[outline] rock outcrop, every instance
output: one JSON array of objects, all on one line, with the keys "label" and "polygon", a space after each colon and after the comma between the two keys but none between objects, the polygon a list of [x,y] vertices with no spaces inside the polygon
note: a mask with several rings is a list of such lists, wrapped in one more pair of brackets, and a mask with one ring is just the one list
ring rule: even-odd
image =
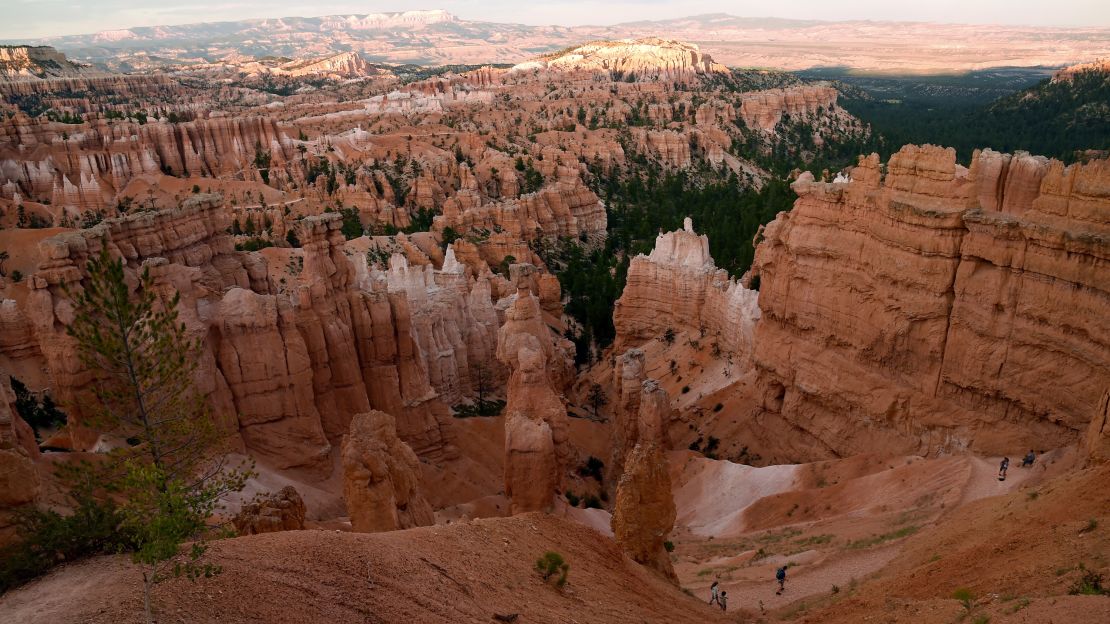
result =
[{"label": "rock outcrop", "polygon": [[350,432],[343,440],[341,457],[344,479],[344,495],[353,530],[360,532],[380,532],[434,524],[433,510],[419,490],[420,470],[419,461],[413,450],[398,437],[394,418],[388,413],[376,411],[358,414],[351,419]]},{"label": "rock outcrop", "polygon": [[564,474],[570,462],[571,454],[566,408],[563,399],[555,390],[558,376],[570,367],[566,355],[542,320],[539,301],[526,286],[527,276],[522,275],[515,298],[505,313],[506,319],[498,335],[497,358],[511,370],[505,409],[505,493],[510,498],[512,514],[534,511],[551,511],[555,494],[562,491]]},{"label": "rock outcrop", "polygon": [[305,529],[306,506],[296,489],[291,486],[285,486],[277,493],[262,497],[257,500],[245,504],[232,520],[239,536],[282,531]]},{"label": "rock outcrop", "polygon": [[740,110],[740,116],[749,127],[756,128],[766,132],[773,131],[785,115],[795,120],[812,118],[836,107],[838,92],[833,86],[802,86],[789,88],[760,91],[743,95]]},{"label": "rock outcrop", "polygon": [[894,453],[943,453],[969,448],[988,453],[1020,448],[1053,448],[1073,443],[1088,426],[1110,377],[1110,162],[1105,160],[1068,166],[1018,153],[1012,157],[985,151],[975,154],[970,170],[957,165],[953,149],[907,146],[890,159],[884,177],[876,155],[862,160],[846,182],[818,183],[806,173],[793,185],[799,197],[793,210],[766,226],[753,269],[762,278],[753,352],[764,422],[784,421],[793,441],[787,456],[848,455],[878,448]]},{"label": "rock outcrop", "polygon": [[1101,396],[1096,407],[1082,443],[1081,450],[1085,457],[1087,465],[1093,465],[1110,462],[1110,389]]},{"label": "rock outcrop", "polygon": [[19,508],[35,503],[40,496],[40,485],[35,463],[39,456],[39,450],[32,430],[12,408],[11,404],[13,400],[8,389],[7,375],[0,382],[0,547],[10,543],[16,535],[15,514]]},{"label": "rock outcrop", "polygon": [[634,560],[659,572],[676,585],[677,579],[664,542],[675,523],[676,509],[672,494],[668,462],[664,453],[666,449],[665,432],[671,412],[670,400],[666,392],[653,379],[642,382],[636,444],[625,459],[617,490],[611,525],[618,545]]},{"label": "rock outcrop", "polygon": [[695,234],[690,218],[685,220],[684,229],[658,235],[652,254],[635,256],[630,263],[625,289],[614,307],[614,322],[617,332],[615,348],[618,352],[629,347],[641,345],[671,329],[715,342],[721,351],[734,354],[740,363],[751,355],[753,333],[760,314],[757,304],[758,292],[747,289],[737,280],[731,280],[723,269],[717,269],[710,254],[707,236]]}]

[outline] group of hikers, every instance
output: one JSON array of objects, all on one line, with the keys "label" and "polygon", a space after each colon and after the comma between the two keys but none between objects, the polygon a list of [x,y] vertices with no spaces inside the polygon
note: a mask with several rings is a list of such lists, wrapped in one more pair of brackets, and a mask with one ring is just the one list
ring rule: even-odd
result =
[{"label": "group of hikers", "polygon": [[[719,581],[714,581],[710,587],[711,593],[709,605],[718,604],[722,611],[727,611],[727,592],[720,589]],[[781,595],[785,589],[786,574],[788,565],[784,565],[776,569],[775,578],[780,587],[775,595]]]},{"label": "group of hikers", "polygon": [[[1010,462],[1009,457],[1004,457],[1000,464],[998,476],[999,481],[1004,481],[1006,477]],[[1023,467],[1029,467],[1033,465],[1036,459],[1035,451],[1031,449],[1023,459],[1021,466]]]}]

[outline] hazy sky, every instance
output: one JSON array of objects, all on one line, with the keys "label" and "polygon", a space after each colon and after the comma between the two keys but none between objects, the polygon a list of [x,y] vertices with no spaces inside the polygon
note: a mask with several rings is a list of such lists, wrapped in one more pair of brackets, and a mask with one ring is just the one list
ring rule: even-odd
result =
[{"label": "hazy sky", "polygon": [[420,1],[334,0],[324,3],[289,0],[190,0],[182,3],[174,0],[0,0],[0,39],[21,39],[149,25],[190,23],[260,17],[303,16],[398,11],[427,8],[443,8],[464,19],[539,24],[582,25],[677,17],[719,11],[746,17],[775,17],[825,19],[860,19],[979,23],[1022,24],[1053,26],[1110,26],[1110,0],[933,0],[909,4],[899,0],[869,0],[846,2],[827,0],[783,0],[776,2],[736,0],[616,0],[608,2],[593,0],[430,0]]}]

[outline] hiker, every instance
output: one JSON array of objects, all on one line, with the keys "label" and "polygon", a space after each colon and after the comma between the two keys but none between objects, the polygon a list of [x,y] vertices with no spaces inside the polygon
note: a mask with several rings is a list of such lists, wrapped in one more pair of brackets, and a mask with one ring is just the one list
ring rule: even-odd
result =
[{"label": "hiker", "polygon": [[722,611],[727,611],[727,591],[721,591],[719,598],[719,604]]},{"label": "hiker", "polygon": [[781,595],[784,590],[784,585],[786,578],[787,565],[784,565],[776,570],[776,579],[780,586],[780,588],[776,595]]},{"label": "hiker", "polygon": [[1031,449],[1028,454],[1024,458],[1022,463],[1022,467],[1026,467],[1031,466],[1034,464],[1036,457],[1034,451]]},{"label": "hiker", "polygon": [[999,480],[1005,480],[1008,468],[1010,461],[1008,457],[1005,457],[1002,461],[1000,465],[999,474]]},{"label": "hiker", "polygon": [[709,601],[710,606],[715,603],[721,605],[719,591],[720,593],[719,585],[719,581],[714,581],[711,586],[711,597]]}]

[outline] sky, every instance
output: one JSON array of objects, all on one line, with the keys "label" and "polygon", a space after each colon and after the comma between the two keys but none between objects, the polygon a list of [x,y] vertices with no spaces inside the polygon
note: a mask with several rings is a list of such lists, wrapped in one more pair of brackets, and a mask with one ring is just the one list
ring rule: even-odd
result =
[{"label": "sky", "polygon": [[555,24],[569,26],[671,18],[721,11],[739,16],[835,20],[857,19],[1064,26],[1110,27],[1110,0],[933,0],[909,3],[898,0],[867,0],[837,3],[830,0],[780,0],[776,2],[740,0],[538,0],[427,0],[423,2],[366,0],[360,1],[336,0],[320,3],[297,0],[189,0],[183,3],[172,0],[0,0],[0,39],[21,40],[58,35],[79,34],[138,26],[165,25],[269,17],[375,13],[420,9],[445,9],[463,19],[531,24]]}]

